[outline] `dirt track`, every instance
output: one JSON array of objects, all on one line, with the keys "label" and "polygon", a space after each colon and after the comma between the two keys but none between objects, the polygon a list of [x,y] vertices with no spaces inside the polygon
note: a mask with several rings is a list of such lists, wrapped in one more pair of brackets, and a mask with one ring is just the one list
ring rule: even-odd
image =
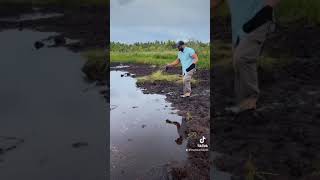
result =
[{"label": "dirt track", "polygon": [[[320,27],[314,26],[302,25],[297,22],[297,24],[291,24],[286,27],[282,27],[271,37],[267,40],[265,48],[264,55],[278,59],[288,58],[290,63],[285,66],[275,67],[271,70],[264,67],[259,67],[259,80],[261,91],[261,96],[258,105],[258,109],[256,113],[249,112],[234,116],[229,116],[224,113],[224,108],[231,105],[233,100],[233,73],[231,69],[217,64],[214,69],[214,101],[214,125],[211,131],[215,151],[225,154],[214,161],[218,169],[233,173],[236,179],[243,179],[248,173],[248,162],[253,162],[257,174],[271,180],[319,179],[320,145],[319,139],[320,135],[320,75],[319,71],[320,65],[319,47],[320,43],[319,37]],[[219,19],[214,23],[216,39],[230,43],[231,35],[228,20]]]}]

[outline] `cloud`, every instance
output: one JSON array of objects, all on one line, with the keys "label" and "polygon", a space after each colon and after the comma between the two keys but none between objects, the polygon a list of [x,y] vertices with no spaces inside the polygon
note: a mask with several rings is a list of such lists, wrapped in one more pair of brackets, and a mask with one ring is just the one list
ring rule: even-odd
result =
[{"label": "cloud", "polygon": [[121,6],[122,4],[122,6],[127,4],[133,1],[134,0],[116,0],[118,1]]},{"label": "cloud", "polygon": [[172,39],[190,38],[209,41],[210,33],[210,0],[132,0],[111,0],[111,39],[115,41],[120,37],[123,39],[135,39],[139,42],[138,38],[145,39],[149,39],[150,41],[164,39]]}]

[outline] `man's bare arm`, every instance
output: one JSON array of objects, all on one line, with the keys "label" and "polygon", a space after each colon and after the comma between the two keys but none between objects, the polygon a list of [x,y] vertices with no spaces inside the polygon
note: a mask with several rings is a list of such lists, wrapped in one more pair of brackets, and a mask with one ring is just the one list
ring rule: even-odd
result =
[{"label": "man's bare arm", "polygon": [[177,59],[171,63],[167,64],[167,67],[173,67],[179,64],[180,63],[180,59]]},{"label": "man's bare arm", "polygon": [[198,56],[199,55],[196,54],[192,55],[193,60],[194,58],[194,62],[192,63],[197,64],[198,60],[199,62]]}]

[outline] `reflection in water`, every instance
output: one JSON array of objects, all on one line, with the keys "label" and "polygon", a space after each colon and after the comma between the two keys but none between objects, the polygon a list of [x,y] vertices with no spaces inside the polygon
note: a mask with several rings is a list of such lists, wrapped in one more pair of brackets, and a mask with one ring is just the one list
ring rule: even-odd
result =
[{"label": "reflection in water", "polygon": [[175,140],[176,144],[180,145],[184,142],[183,141],[187,139],[187,131],[186,122],[186,118],[182,118],[181,125],[179,122],[175,121],[166,120],[166,123],[175,125],[177,128],[177,130],[179,137]]},{"label": "reflection in water", "polygon": [[178,132],[178,136],[182,135],[182,127],[184,124],[181,117],[176,114],[176,111],[172,110],[171,104],[165,100],[165,96],[161,95],[144,94],[141,89],[136,87],[136,80],[129,76],[120,76],[127,72],[115,71],[111,71],[110,75],[111,79],[110,90],[111,100],[110,98],[111,117],[110,121],[111,135],[111,179],[115,179],[119,180],[126,179],[136,179],[145,175],[152,169],[164,169],[156,167],[162,167],[171,161],[182,161],[187,158],[186,147],[186,142],[177,142],[182,145],[178,145],[175,141],[177,138],[177,125],[176,127],[166,123],[166,119],[172,120],[173,124],[179,124]]}]

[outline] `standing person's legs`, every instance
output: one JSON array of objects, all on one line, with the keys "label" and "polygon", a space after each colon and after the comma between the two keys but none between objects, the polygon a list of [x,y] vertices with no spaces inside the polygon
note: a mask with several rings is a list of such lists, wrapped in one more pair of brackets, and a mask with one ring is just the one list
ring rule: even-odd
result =
[{"label": "standing person's legs", "polygon": [[195,69],[190,70],[188,73],[187,71],[183,77],[183,92],[184,94],[189,93],[191,93],[191,83],[192,77],[195,71]]},{"label": "standing person's legs", "polygon": [[250,109],[255,108],[257,100],[259,96],[258,78],[257,65],[257,61],[260,55],[262,49],[263,43],[269,30],[270,23],[268,22],[255,30],[242,39],[240,41],[234,52],[233,62],[235,71],[235,92],[237,99],[237,101],[242,109]]}]

